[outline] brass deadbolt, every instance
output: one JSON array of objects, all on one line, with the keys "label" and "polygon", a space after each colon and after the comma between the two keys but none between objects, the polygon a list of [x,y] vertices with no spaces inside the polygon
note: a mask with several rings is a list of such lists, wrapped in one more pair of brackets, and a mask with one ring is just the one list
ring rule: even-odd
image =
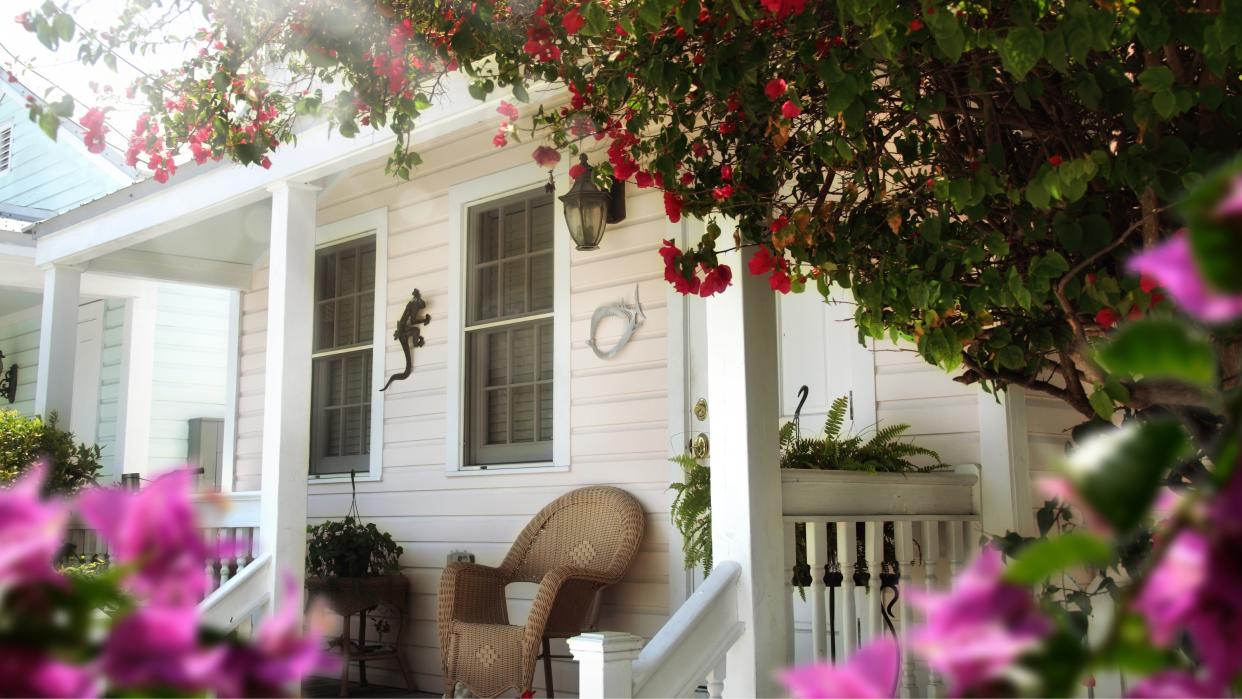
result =
[{"label": "brass deadbolt", "polygon": [[699,421],[704,421],[707,416],[707,403],[704,398],[700,398],[695,404],[693,408],[693,413]]},{"label": "brass deadbolt", "polygon": [[692,439],[690,446],[690,452],[693,457],[697,459],[706,459],[709,455],[710,447],[709,440],[706,433],[700,433]]}]

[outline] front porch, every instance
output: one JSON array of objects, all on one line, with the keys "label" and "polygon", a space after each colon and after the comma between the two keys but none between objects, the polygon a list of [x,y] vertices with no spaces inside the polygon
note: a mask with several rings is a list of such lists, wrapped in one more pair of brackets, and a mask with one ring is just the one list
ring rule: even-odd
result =
[{"label": "front porch", "polygon": [[[448,556],[465,554],[486,565],[498,564],[530,516],[562,493],[584,485],[612,484],[636,496],[646,514],[646,534],[626,578],[605,593],[598,633],[554,643],[553,652],[575,658],[552,663],[557,692],[585,696],[686,696],[703,687],[710,696],[775,696],[774,669],[816,657],[843,658],[864,641],[907,622],[903,589],[938,585],[968,556],[980,533],[1028,526],[1028,442],[1021,397],[1002,403],[936,375],[932,380],[855,341],[821,305],[776,304],[764,280],[740,274],[727,294],[706,302],[672,293],[660,277],[654,251],[662,238],[693,239],[703,222],[664,223],[658,192],[629,192],[627,221],[610,227],[604,251],[571,252],[559,213],[554,214],[554,286],[548,373],[551,459],[534,463],[473,465],[466,457],[463,397],[468,383],[465,248],[471,210],[522,193],[539,192],[547,176],[520,150],[481,151],[473,146],[489,127],[495,104],[452,111],[422,130],[426,177],[398,184],[375,161],[391,144],[342,142],[314,129],[270,171],[207,166],[158,189],[147,183],[56,220],[40,232],[34,262],[43,267],[44,343],[49,347],[73,346],[75,327],[57,320],[80,301],[93,274],[227,288],[236,300],[219,496],[204,499],[201,524],[211,538],[244,543],[237,557],[212,562],[213,593],[202,604],[209,619],[226,628],[246,627],[274,605],[302,603],[284,596],[279,573],[304,570],[306,526],[345,515],[353,492],[345,472],[308,473],[316,431],[312,379],[316,358],[317,256],[343,242],[375,236],[372,340],[338,349],[365,352],[374,366],[365,383],[369,436],[359,439],[357,497],[362,517],[389,532],[406,549],[399,562],[411,588],[405,653],[420,691],[439,692],[441,663],[435,611],[440,573]],[[810,416],[846,392],[860,405],[852,428],[866,430],[878,419],[911,421],[961,472],[914,478],[928,489],[901,495],[902,476],[859,474],[790,480],[777,466],[777,426],[793,413],[799,384],[814,385]],[[670,483],[681,475],[666,459],[707,427],[691,417],[694,399],[709,395],[714,511],[717,568],[705,582],[683,570],[680,536],[669,523]],[[646,322],[616,359],[601,359],[587,346],[594,310],[621,297],[643,305]],[[406,360],[391,334],[413,287],[420,290],[431,319],[410,378],[378,391]],[[45,408],[72,411],[64,358],[52,352],[47,363]],[[508,591],[507,607],[514,624],[527,617],[535,586],[521,582]],[[902,691],[911,696],[935,694],[937,680],[909,663]],[[380,661],[367,668],[375,687],[403,685],[396,668]],[[622,331],[605,323],[598,339],[609,347]]]}]

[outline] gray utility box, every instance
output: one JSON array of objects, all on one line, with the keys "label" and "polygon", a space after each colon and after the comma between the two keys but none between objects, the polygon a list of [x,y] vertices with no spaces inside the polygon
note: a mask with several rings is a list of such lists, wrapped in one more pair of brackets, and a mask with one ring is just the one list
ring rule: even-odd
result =
[{"label": "gray utility box", "polygon": [[193,418],[188,421],[189,425],[187,461],[191,467],[199,469],[197,483],[199,492],[217,492],[221,490],[223,454],[224,450],[224,421],[220,418]]}]

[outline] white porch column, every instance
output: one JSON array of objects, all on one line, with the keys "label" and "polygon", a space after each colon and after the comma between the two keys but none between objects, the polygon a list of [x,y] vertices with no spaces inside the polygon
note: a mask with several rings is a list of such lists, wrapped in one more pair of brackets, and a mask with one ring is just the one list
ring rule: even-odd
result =
[{"label": "white porch column", "polygon": [[[725,681],[725,697],[783,696],[772,674],[788,663],[787,645],[792,642],[786,613],[787,587],[781,572],[786,571],[782,533],[781,479],[778,460],[779,379],[775,298],[764,278],[749,274],[747,267],[752,248],[744,255],[737,250],[720,256],[720,261],[733,269],[733,286],[707,302],[708,381],[712,405],[711,446],[713,547],[715,561],[734,560],[742,569],[738,584],[739,618],[746,628],[727,656],[728,675]],[[720,239],[730,240],[729,229]]]},{"label": "white porch column", "polygon": [[36,414],[44,416],[56,411],[61,429],[69,429],[72,408],[81,276],[81,269],[53,264],[45,270],[39,345],[35,405]]},{"label": "white porch column", "polygon": [[1029,456],[1025,393],[1020,388],[1010,388],[995,395],[980,392],[978,397],[981,467],[979,488],[981,492],[981,516],[983,531],[988,534],[1002,535],[1007,531],[1015,531],[1024,535],[1033,535],[1035,530],[1030,489]]},{"label": "white porch column", "polygon": [[[305,554],[308,468],[310,435],[312,321],[317,188],[304,184],[282,183],[272,186],[272,213],[265,364],[261,481],[260,536],[263,549],[274,555],[271,598],[274,607],[289,603],[301,609]],[[291,575],[298,584],[291,599],[285,595],[282,580]]]}]

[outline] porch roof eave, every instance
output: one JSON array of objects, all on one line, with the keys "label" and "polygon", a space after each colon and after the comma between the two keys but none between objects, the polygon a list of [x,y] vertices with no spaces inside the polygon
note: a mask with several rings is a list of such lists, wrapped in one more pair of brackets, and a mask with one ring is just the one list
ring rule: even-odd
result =
[{"label": "porch roof eave", "polygon": [[[147,179],[38,224],[34,230],[36,241],[35,265],[78,265],[108,253],[156,238],[160,235],[270,196],[269,187],[281,181],[311,182],[383,156],[393,147],[396,138],[389,132],[371,131],[348,139],[335,133],[325,121],[298,133],[296,145],[280,151],[268,170],[222,162],[193,167],[164,185]],[[487,102],[478,102],[467,95],[464,79],[447,89],[444,98],[424,113],[424,120],[413,133],[411,145],[418,146],[493,119],[497,103],[507,95],[497,95]]]}]

